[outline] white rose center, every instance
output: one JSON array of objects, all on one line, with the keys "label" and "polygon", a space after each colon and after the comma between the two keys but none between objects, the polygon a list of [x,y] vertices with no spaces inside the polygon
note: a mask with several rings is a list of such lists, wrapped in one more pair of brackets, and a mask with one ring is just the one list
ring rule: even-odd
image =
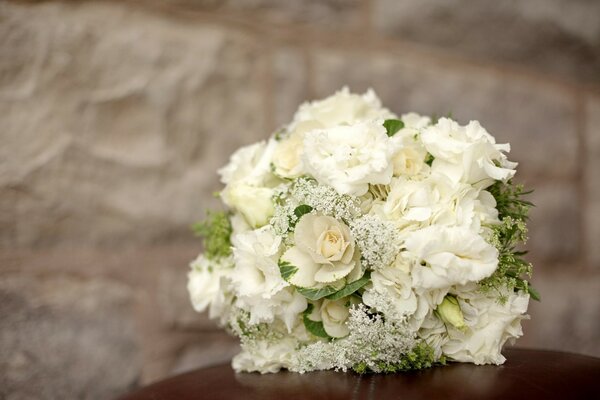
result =
[{"label": "white rose center", "polygon": [[337,261],[341,259],[345,250],[348,246],[348,244],[344,239],[343,234],[337,226],[322,232],[317,241],[317,248],[322,256],[331,261]]}]

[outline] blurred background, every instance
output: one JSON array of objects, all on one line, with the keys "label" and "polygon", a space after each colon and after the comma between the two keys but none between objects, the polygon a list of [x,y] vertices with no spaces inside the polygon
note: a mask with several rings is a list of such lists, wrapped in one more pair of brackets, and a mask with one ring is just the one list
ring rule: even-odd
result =
[{"label": "blurred background", "polygon": [[206,318],[191,311],[185,286],[188,263],[202,248],[188,227],[218,203],[211,194],[220,188],[216,171],[236,148],[267,137],[279,125],[289,121],[301,101],[327,96],[345,85],[358,92],[374,87],[386,106],[398,113],[411,111],[452,116],[464,123],[477,118],[499,141],[512,143],[511,159],[520,162],[518,180],[535,189],[529,247],[535,267],[534,283],[544,300],[533,305],[519,346],[566,350],[600,357],[600,1],[591,0],[530,0],[491,2],[460,0],[289,0],[141,0],[133,1],[2,1],[0,10],[0,397],[8,399],[70,398],[106,398],[190,368],[224,362],[236,352],[236,343]]}]

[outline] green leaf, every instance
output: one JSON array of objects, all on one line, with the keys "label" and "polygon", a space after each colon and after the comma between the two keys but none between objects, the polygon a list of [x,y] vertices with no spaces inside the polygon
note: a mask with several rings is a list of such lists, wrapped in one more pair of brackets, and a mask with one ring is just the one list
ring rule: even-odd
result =
[{"label": "green leaf", "polygon": [[316,301],[322,298],[330,295],[338,291],[339,289],[329,285],[319,288],[306,288],[296,287],[296,290],[305,297],[310,300]]},{"label": "green leaf", "polygon": [[307,309],[303,314],[303,321],[306,329],[312,334],[317,337],[330,338],[330,337],[325,330],[322,321],[314,321],[309,318],[309,316],[312,311],[314,306],[311,304],[309,304]]},{"label": "green leaf", "polygon": [[386,128],[387,134],[390,137],[394,136],[398,131],[404,127],[404,123],[400,120],[394,119],[389,119],[384,121],[383,126]]},{"label": "green leaf", "polygon": [[541,301],[541,297],[539,292],[534,288],[530,285],[528,285],[527,290],[531,298],[536,301]]},{"label": "green leaf", "polygon": [[433,160],[434,162],[435,157],[429,153],[428,152],[425,158],[425,163],[430,166],[432,166]]},{"label": "green leaf", "polygon": [[366,271],[364,275],[359,279],[347,285],[343,288],[336,292],[332,294],[327,296],[326,298],[332,300],[337,300],[352,294],[364,286],[369,282],[371,273],[370,271]]},{"label": "green leaf", "polygon": [[311,212],[313,209],[314,208],[310,206],[305,204],[303,204],[298,206],[294,209],[294,213],[299,220],[303,215],[304,215]]},{"label": "green leaf", "polygon": [[289,282],[289,280],[298,270],[299,269],[295,266],[286,261],[281,260],[280,259],[278,264],[282,278],[287,282]]}]

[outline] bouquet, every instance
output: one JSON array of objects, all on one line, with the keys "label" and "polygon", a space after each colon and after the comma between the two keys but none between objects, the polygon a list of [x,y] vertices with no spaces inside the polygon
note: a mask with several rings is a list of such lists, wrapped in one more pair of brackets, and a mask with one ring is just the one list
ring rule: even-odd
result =
[{"label": "bouquet", "polygon": [[450,118],[432,118],[408,112],[400,117],[383,107],[372,89],[359,96],[345,88],[326,99],[302,104],[291,121],[264,141],[238,149],[219,172],[224,188],[219,194],[228,211],[210,212],[206,220],[194,227],[204,238],[204,253],[191,263],[188,288],[195,311],[206,311],[240,339],[242,351],[232,361],[235,371],[277,372],[281,369],[300,372],[331,369],[360,372],[393,372],[421,369],[451,361],[501,365],[506,359],[500,354],[505,343],[522,335],[521,320],[527,317],[528,299],[540,297],[527,282],[532,270],[519,246],[526,240],[526,219],[531,203],[523,199],[524,188],[511,182],[517,164],[508,160],[509,144],[500,144],[475,120],[463,126]]}]

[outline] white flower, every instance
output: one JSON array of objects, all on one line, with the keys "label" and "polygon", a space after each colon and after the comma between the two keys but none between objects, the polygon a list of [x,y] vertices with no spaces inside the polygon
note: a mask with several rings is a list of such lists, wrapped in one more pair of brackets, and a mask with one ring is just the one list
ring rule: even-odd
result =
[{"label": "white flower", "polygon": [[278,142],[273,155],[273,163],[275,167],[275,173],[280,176],[288,178],[296,178],[303,174],[301,158],[303,151],[303,143],[305,133],[312,130],[325,128],[325,125],[317,121],[303,121],[296,124],[295,128],[288,136],[283,138]]},{"label": "white flower", "polygon": [[293,359],[297,345],[297,341],[291,337],[286,337],[276,341],[266,340],[257,341],[249,348],[245,348],[242,352],[234,357],[232,361],[232,366],[236,372],[259,372],[263,374],[268,373],[274,373],[283,368],[290,368],[293,364]]},{"label": "white flower", "polygon": [[222,199],[228,206],[233,208],[241,213],[249,225],[254,228],[266,225],[274,212],[273,197],[276,192],[272,189],[264,187],[254,187],[241,182],[232,182],[224,189],[221,195]]},{"label": "white flower", "polygon": [[421,138],[426,150],[435,157],[432,166],[432,171],[445,174],[455,182],[464,182],[483,188],[490,185],[496,180],[506,181],[514,176],[516,164],[507,160],[504,152],[510,152],[509,144],[497,145],[493,137],[476,121],[472,121],[466,126],[461,126],[453,120],[446,118],[441,118],[437,124],[425,128],[421,134]]},{"label": "white flower", "polygon": [[307,302],[306,298],[290,287],[285,287],[269,298],[265,298],[259,295],[245,296],[240,296],[235,303],[239,307],[250,312],[250,318],[249,323],[253,325],[260,323],[272,323],[277,319],[285,325],[288,333],[290,333],[299,319],[300,315],[307,307]]},{"label": "white flower", "polygon": [[449,339],[442,347],[444,354],[459,362],[471,362],[479,365],[484,364],[502,364],[505,360],[501,353],[503,347],[507,340],[517,338],[522,335],[521,320],[527,318],[524,314],[527,310],[529,299],[529,295],[522,292],[516,293],[506,293],[508,300],[502,305],[496,297],[483,294],[472,285],[465,288],[459,288],[457,294],[461,309],[465,319],[466,329],[459,330],[452,328],[448,329],[448,335]]},{"label": "white flower", "polygon": [[275,235],[271,226],[266,226],[262,228],[232,235],[233,252],[235,265],[232,275],[232,280],[239,296],[258,296],[268,299],[288,285],[281,277],[277,261],[278,261],[281,238]]},{"label": "white flower", "polygon": [[302,104],[294,117],[290,127],[293,132],[301,122],[310,121],[314,121],[322,125],[323,128],[333,127],[338,125],[354,123],[358,121],[395,118],[396,116],[387,109],[383,108],[379,99],[373,90],[369,89],[365,94],[359,95],[350,93],[346,86],[333,95],[325,99]]},{"label": "white flower", "polygon": [[351,282],[361,277],[362,273],[359,259],[360,255],[350,231],[347,225],[331,217],[314,214],[306,214],[299,221],[296,226],[294,235],[295,245],[286,251],[280,259],[287,262],[297,268],[296,272],[288,278],[289,282],[296,286],[307,288],[317,287],[328,284],[338,285],[345,278]]},{"label": "white flower", "polygon": [[219,170],[222,182],[226,184],[221,196],[225,204],[242,214],[248,223],[253,228],[265,225],[273,214],[274,210],[272,200],[274,193],[273,187],[280,182],[271,172],[271,164],[276,144],[275,139],[268,142],[261,142],[248,146],[243,147],[233,154],[228,165]]},{"label": "white flower", "polygon": [[347,87],[345,87],[335,94],[323,100],[308,102],[301,105],[288,129],[289,134],[281,139],[276,148],[273,157],[273,163],[275,167],[275,173],[280,176],[288,178],[295,178],[305,173],[302,163],[302,155],[304,151],[302,144],[306,133],[317,129],[326,129],[341,125],[352,124],[359,121],[380,119],[395,118],[394,114],[382,107],[380,101],[372,90],[360,95],[350,93]]},{"label": "white flower", "polygon": [[[376,307],[377,296],[375,293],[382,294],[386,296],[394,312],[393,318],[399,320],[402,316],[413,314],[417,308],[417,299],[415,294],[412,289],[412,283],[411,278],[407,270],[403,270],[397,264],[387,268],[372,272],[371,277],[372,284],[363,294],[363,302],[370,306]],[[383,312],[385,310],[378,310]]]},{"label": "white flower", "polygon": [[273,179],[271,172],[270,166],[277,142],[272,139],[267,142],[260,142],[240,148],[230,157],[229,163],[218,171],[221,176],[222,183],[227,184],[234,182],[242,182],[249,185],[258,186],[265,186],[267,182]]},{"label": "white flower", "polygon": [[478,281],[491,275],[495,270],[498,264],[498,252],[495,247],[489,244],[480,236],[465,228],[455,227],[431,226],[411,233],[405,241],[405,246],[408,252],[414,257],[415,263],[412,270],[413,286],[428,289],[443,288],[458,284],[464,284]]},{"label": "white flower", "polygon": [[388,184],[392,178],[393,168],[391,158],[394,152],[394,145],[389,139],[383,126],[383,121],[376,121],[372,122],[361,122],[348,126],[340,126],[324,130],[311,131],[305,135],[303,159],[305,169],[320,183],[334,187],[339,193],[359,196],[366,193],[370,184]]},{"label": "white flower", "polygon": [[231,259],[227,258],[219,261],[209,260],[202,254],[190,263],[191,270],[188,274],[188,282],[187,287],[193,307],[198,312],[204,312],[210,305],[209,318],[221,317],[221,321],[226,317],[231,303],[231,291],[229,287],[229,277],[233,263]]},{"label": "white flower", "polygon": [[444,204],[452,189],[449,181],[442,176],[435,175],[423,180],[416,180],[405,178],[394,178],[390,185],[390,192],[383,206],[383,212],[388,216],[394,219],[403,221],[406,223],[428,221]]},{"label": "white flower", "polygon": [[403,114],[401,119],[404,124],[404,128],[398,131],[391,139],[397,149],[392,159],[394,176],[413,176],[428,171],[429,167],[425,162],[427,151],[421,142],[419,136],[420,130],[429,125],[431,121],[429,117],[424,117],[415,113]]},{"label": "white flower", "polygon": [[352,303],[349,299],[343,298],[335,301],[324,299],[322,302],[319,310],[324,329],[329,336],[337,338],[341,338],[346,336],[350,333],[346,323],[350,314],[347,303]]}]

